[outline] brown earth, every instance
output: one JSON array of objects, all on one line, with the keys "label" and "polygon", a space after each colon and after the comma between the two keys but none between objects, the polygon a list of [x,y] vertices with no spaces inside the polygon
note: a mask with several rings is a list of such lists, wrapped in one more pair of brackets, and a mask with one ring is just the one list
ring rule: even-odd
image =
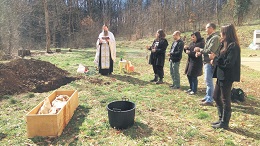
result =
[{"label": "brown earth", "polygon": [[76,78],[74,77],[69,77],[69,73],[67,71],[63,70],[48,62],[32,59],[17,59],[10,62],[2,64],[0,64],[0,96],[7,95],[11,95],[28,92],[38,92],[40,93],[45,92],[56,89],[72,81],[76,80]]}]

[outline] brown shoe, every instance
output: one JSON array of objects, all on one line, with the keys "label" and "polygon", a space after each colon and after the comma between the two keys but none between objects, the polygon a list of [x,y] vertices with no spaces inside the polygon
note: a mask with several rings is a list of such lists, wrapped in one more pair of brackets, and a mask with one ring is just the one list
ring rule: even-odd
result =
[{"label": "brown shoe", "polygon": [[203,102],[199,104],[202,106],[213,106],[213,103],[211,102]]},{"label": "brown shoe", "polygon": [[204,102],[206,101],[206,98],[203,98],[199,101]]}]

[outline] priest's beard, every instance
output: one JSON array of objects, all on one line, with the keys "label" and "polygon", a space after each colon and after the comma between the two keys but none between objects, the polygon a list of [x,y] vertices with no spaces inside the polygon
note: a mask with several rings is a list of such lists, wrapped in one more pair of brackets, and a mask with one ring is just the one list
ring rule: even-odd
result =
[{"label": "priest's beard", "polygon": [[104,31],[104,36],[108,36],[108,31]]}]

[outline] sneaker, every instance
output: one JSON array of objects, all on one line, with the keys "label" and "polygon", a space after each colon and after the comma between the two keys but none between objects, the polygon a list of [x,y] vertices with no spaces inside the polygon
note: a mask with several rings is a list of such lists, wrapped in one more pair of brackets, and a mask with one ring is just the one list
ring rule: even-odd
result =
[{"label": "sneaker", "polygon": [[188,93],[192,91],[191,89],[187,89],[189,90],[184,90],[185,93]]},{"label": "sneaker", "polygon": [[191,95],[195,95],[195,92],[192,91],[187,94]]},{"label": "sneaker", "polygon": [[175,86],[176,85],[171,85],[169,86],[170,88]]}]

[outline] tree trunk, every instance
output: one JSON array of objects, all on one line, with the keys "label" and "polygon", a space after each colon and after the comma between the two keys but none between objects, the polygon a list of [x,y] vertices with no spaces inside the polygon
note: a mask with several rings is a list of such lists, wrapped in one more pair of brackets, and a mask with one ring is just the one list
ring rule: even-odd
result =
[{"label": "tree trunk", "polygon": [[45,21],[46,35],[46,51],[47,53],[51,53],[50,47],[51,41],[50,33],[49,24],[49,20],[48,9],[47,0],[43,0],[44,7],[45,13]]},{"label": "tree trunk", "polygon": [[243,15],[241,13],[239,16],[238,14],[238,18],[237,25],[240,26],[241,26],[243,21]]},{"label": "tree trunk", "polygon": [[19,50],[18,51],[18,56],[24,57],[25,56],[30,56],[31,54],[30,50],[25,49],[21,49]]},{"label": "tree trunk", "polygon": [[56,48],[57,47],[56,36],[58,24],[57,20],[58,21],[57,17],[58,15],[57,5],[57,1],[53,2],[55,3],[54,18],[55,18],[53,24],[53,31],[51,39],[52,37],[52,43],[54,48]]},{"label": "tree trunk", "polygon": [[13,32],[11,20],[10,19],[12,18],[8,18],[9,27],[8,25],[9,33],[9,37],[8,41],[9,43],[7,56],[8,55],[12,56],[11,55],[12,50],[13,46],[13,42],[12,44],[13,40],[12,41],[13,37]]},{"label": "tree trunk", "polygon": [[216,0],[216,6],[215,7],[216,11],[215,14],[216,12],[216,17],[218,26],[220,26],[219,10],[218,1],[219,0]]}]

